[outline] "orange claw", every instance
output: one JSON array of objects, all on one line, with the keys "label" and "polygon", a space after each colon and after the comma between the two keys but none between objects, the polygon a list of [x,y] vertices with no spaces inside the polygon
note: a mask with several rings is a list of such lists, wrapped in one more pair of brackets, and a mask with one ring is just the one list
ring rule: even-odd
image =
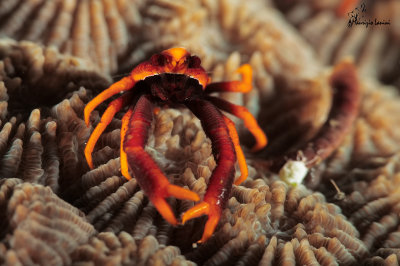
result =
[{"label": "orange claw", "polygon": [[209,204],[206,202],[202,202],[198,204],[197,204],[185,212],[182,216],[182,224],[185,224],[187,220],[193,219],[199,217],[203,215],[208,215],[209,213]]},{"label": "orange claw", "polygon": [[173,212],[171,208],[164,198],[160,197],[156,197],[154,198],[150,198],[151,201],[155,207],[165,220],[167,220],[170,224],[175,225],[179,224],[178,223]]},{"label": "orange claw", "polygon": [[174,197],[180,199],[196,201],[200,201],[200,197],[196,193],[184,188],[168,183],[162,190],[162,191],[158,193],[154,196],[150,198],[151,201],[158,211],[163,217],[166,220],[173,225],[177,225],[177,221],[173,212],[171,208],[166,201],[165,198],[170,197]]},{"label": "orange claw", "polygon": [[194,192],[189,190],[172,184],[168,184],[168,185],[166,188],[166,189],[168,196],[172,196],[176,198],[186,200],[199,201],[200,199],[200,198],[197,193]]},{"label": "orange claw", "polygon": [[217,205],[209,204],[208,202],[204,201],[198,204],[197,204],[184,213],[182,217],[182,224],[185,224],[188,220],[199,217],[203,215],[208,215],[208,219],[205,225],[205,227],[201,240],[198,241],[198,243],[203,243],[207,241],[213,234],[216,227],[220,218],[220,214],[221,210]]},{"label": "orange claw", "polygon": [[207,93],[218,92],[237,92],[246,93],[251,91],[252,87],[252,69],[250,65],[248,64],[244,64],[235,71],[241,74],[242,80],[238,81],[220,82],[215,82],[208,85],[205,90]]},{"label": "orange claw", "polygon": [[229,131],[229,134],[231,138],[234,145],[235,150],[237,159],[241,173],[241,176],[235,180],[234,184],[237,185],[241,184],[247,177],[248,175],[248,169],[244,154],[241,148],[238,135],[235,126],[234,122],[227,117],[223,116],[224,119]]},{"label": "orange claw", "polygon": [[245,64],[238,68],[237,71],[237,72],[241,74],[242,78],[242,80],[238,89],[238,91],[245,93],[250,92],[252,88],[252,69],[250,65],[249,64]]}]

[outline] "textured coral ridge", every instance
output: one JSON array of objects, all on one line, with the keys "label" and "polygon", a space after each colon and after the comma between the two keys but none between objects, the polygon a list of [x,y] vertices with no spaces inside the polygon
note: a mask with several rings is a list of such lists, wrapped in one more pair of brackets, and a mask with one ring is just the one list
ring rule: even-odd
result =
[{"label": "textured coral ridge", "polygon": [[[335,205],[326,203],[323,194],[314,193],[301,186],[294,188],[288,188],[282,181],[276,181],[268,185],[261,179],[246,182],[244,187],[234,187],[228,207],[225,211],[222,219],[214,238],[202,246],[186,255],[197,262],[204,263],[210,265],[232,264],[236,262],[240,265],[253,265],[259,263],[263,265],[279,265],[290,263],[302,265],[317,264],[327,265],[331,263],[351,264],[357,262],[368,254],[368,250],[358,238],[358,231],[346,219]],[[203,256],[212,252],[213,256]]]},{"label": "textured coral ridge", "polygon": [[[400,81],[398,76],[400,55],[399,49],[400,39],[399,15],[400,11],[400,2],[396,0],[370,1],[347,1],[350,2],[358,2],[356,6],[347,11],[354,13],[347,14],[347,12],[339,17],[335,12],[342,1],[336,0],[328,0],[326,1],[273,1],[286,15],[287,19],[298,28],[300,32],[314,48],[321,61],[328,64],[335,63],[348,56],[354,57],[361,74],[366,77],[374,77],[387,84],[391,84],[400,87]],[[377,21],[390,23],[390,25],[371,25],[366,27],[365,22],[374,23]],[[358,15],[357,21],[364,24],[347,24],[355,19],[354,15]],[[358,10],[354,9],[358,6]]]},{"label": "textured coral ridge", "polygon": [[87,86],[101,90],[107,81],[105,77],[96,72],[94,65],[89,61],[70,56],[66,56],[62,54],[55,48],[45,48],[31,42],[19,42],[9,39],[2,39],[0,42],[0,52],[1,102],[1,118],[18,114],[26,115],[35,108],[42,107],[50,107],[63,99],[71,92],[76,90],[81,86]]},{"label": "textured coral ridge", "polygon": [[51,1],[44,0],[34,1],[22,1],[6,0],[0,2],[0,19],[1,23],[0,30],[3,34],[17,40],[28,40],[48,46],[55,46],[62,52],[85,58],[90,58],[100,70],[106,73],[115,72],[119,63],[119,59],[125,58],[129,47],[134,45],[133,37],[138,40],[137,32],[141,26],[142,22],[137,1],[127,0],[106,0],[102,1],[94,0],[79,0],[65,1],[61,0]]},{"label": "textured coral ridge", "polygon": [[[78,261],[95,261],[96,263],[117,262],[127,265],[134,262],[139,263],[147,259],[149,263],[175,264],[182,260],[181,251],[175,247],[158,244],[165,241],[167,235],[173,243],[181,248],[185,257],[190,260],[199,264],[212,265],[230,265],[234,263],[238,265],[254,265],[259,263],[270,264],[283,264],[287,262],[297,263],[301,265],[317,263],[327,265],[337,262],[344,264],[353,264],[368,254],[368,250],[358,238],[358,231],[340,214],[340,210],[332,204],[326,203],[322,194],[309,192],[303,185],[290,190],[284,183],[279,181],[272,183],[269,187],[263,180],[248,181],[245,187],[234,187],[227,209],[223,212],[223,216],[214,237],[209,241],[198,248],[190,249],[190,244],[193,239],[193,234],[200,236],[201,232],[194,232],[195,226],[193,222],[183,228],[172,230],[164,223],[156,222],[158,219],[153,207],[153,211],[149,211],[149,206],[139,207],[147,204],[140,201],[143,195],[132,197],[130,209],[136,212],[138,208],[143,208],[142,218],[139,219],[131,235],[125,232],[121,232],[116,235],[110,232],[101,233],[87,244],[80,247],[75,251],[73,257]],[[133,240],[143,238],[139,245]],[[136,216],[126,212],[125,215]],[[159,225],[151,225],[152,221]],[[115,232],[115,228],[109,228]]]},{"label": "textured coral ridge", "polygon": [[[139,189],[135,180],[126,181],[120,177],[118,158],[116,158],[83,175],[80,185],[87,191],[73,203],[87,214],[87,219],[100,231],[109,232],[100,235],[74,252],[74,258],[78,261],[95,261],[101,263],[116,261],[126,264],[158,261],[163,264],[175,263],[184,259],[179,255],[184,255],[188,260],[201,264],[216,265],[233,263],[237,258],[244,264],[256,264],[261,261],[276,263],[287,260],[302,262],[340,262],[351,264],[366,256],[368,251],[359,239],[357,230],[340,214],[340,210],[332,204],[327,204],[321,194],[312,192],[301,186],[292,190],[280,181],[268,185],[260,179],[246,182],[244,187],[234,187],[231,198],[214,236],[210,241],[195,249],[190,249],[192,243],[199,239],[201,235],[202,221],[192,221],[183,227],[174,228],[161,218],[154,208]],[[206,139],[198,121],[187,111],[167,109],[161,111],[156,117],[154,128],[147,149],[163,168],[166,174],[178,184],[185,185],[202,196],[205,192],[206,186],[215,162],[211,154],[210,141]],[[103,161],[99,157],[105,149],[114,149],[117,157],[118,151],[118,140],[103,147],[107,141],[113,140],[110,136],[120,131],[110,129],[94,154],[96,166]],[[193,202],[180,202],[173,199],[169,202],[179,214],[193,206]],[[138,255],[125,255],[129,251]]]},{"label": "textured coral ridge", "polygon": [[[362,83],[363,93],[360,113],[351,132],[332,156],[310,171],[306,186],[289,187],[269,172],[257,167],[254,158],[279,155],[302,144],[315,135],[325,122],[331,107],[332,93],[328,74],[321,73],[322,68],[313,51],[275,9],[266,7],[263,1],[224,0],[220,1],[171,1],[167,0],[131,1],[43,1],[0,1],[0,33],[16,39],[29,39],[41,44],[58,47],[45,48],[29,42],[0,41],[0,179],[0,264],[51,264],[176,265],[269,265],[355,265],[361,262],[374,265],[397,265],[399,257],[399,196],[398,188],[399,136],[397,127],[400,109],[398,93],[391,87],[369,81]],[[83,155],[85,144],[92,129],[85,126],[82,119],[84,105],[110,82],[96,68],[109,75],[119,69],[130,70],[133,65],[146,58],[149,51],[158,51],[173,46],[185,46],[191,53],[199,55],[214,81],[237,79],[236,69],[243,63],[250,63],[254,71],[254,90],[248,94],[226,94],[221,96],[233,102],[246,105],[259,119],[270,138],[269,148],[262,154],[247,155],[251,175],[243,185],[233,187],[231,197],[213,237],[201,246],[192,246],[201,236],[205,219],[194,219],[183,226],[173,227],[161,217],[140,189],[135,179],[128,181],[121,176],[119,169],[120,120],[124,112],[118,113],[97,143],[93,155],[95,169],[89,171]],[[171,182],[189,188],[202,196],[215,164],[210,145],[197,119],[187,110],[162,109],[155,117],[146,151],[150,153]],[[194,203],[170,198],[168,202],[177,216],[192,207]],[[378,56],[355,60],[360,67],[384,61]],[[101,105],[91,118],[91,125],[97,124],[106,105]],[[330,182],[333,178],[344,194],[337,194]],[[382,44],[373,32],[372,44],[381,49]],[[94,63],[59,53],[63,52],[91,59]],[[244,144],[252,141],[244,135]],[[317,14],[320,9],[306,14]]]},{"label": "textured coral ridge", "polygon": [[[64,169],[68,167],[66,156],[62,156],[66,149],[67,133],[77,129],[76,114],[68,116],[69,112],[59,112],[59,106],[52,108],[53,104],[58,102],[70,95],[81,86],[86,86],[103,89],[107,83],[107,79],[95,71],[91,63],[77,58],[63,55],[53,48],[43,48],[33,43],[27,42],[18,43],[12,40],[0,40],[0,102],[1,110],[0,115],[1,119],[0,140],[0,172],[1,178],[10,178],[17,177],[29,182],[50,186],[57,194],[61,182],[58,177],[66,175]],[[78,90],[72,97],[69,106],[79,107],[76,103]],[[70,138],[72,143],[77,137],[83,144],[84,133],[78,134]],[[86,90],[81,89],[80,93],[82,97]],[[79,108],[84,108],[82,102]],[[87,128],[84,132],[89,133]]]},{"label": "textured coral ridge", "polygon": [[399,223],[398,219],[399,193],[398,189],[399,175],[399,132],[392,126],[398,123],[399,117],[395,114],[400,111],[399,94],[395,87],[381,85],[370,81],[364,83],[365,92],[360,111],[360,115],[356,121],[353,131],[338,150],[327,160],[315,170],[314,175],[315,180],[322,176],[326,179],[333,178],[343,194],[339,196],[333,188],[329,181],[323,182],[314,189],[324,193],[330,201],[334,202],[342,208],[344,214],[360,232],[360,238],[373,256],[366,261],[374,265],[398,263],[399,255],[398,248],[400,244],[398,238]]},{"label": "textured coral ridge", "polygon": [[3,208],[6,204],[6,215],[9,222],[8,226],[2,227],[2,234],[6,234],[5,240],[1,244],[1,261],[7,265],[54,265],[71,264],[71,259],[70,253],[80,244],[87,242],[90,236],[96,233],[95,228],[85,220],[83,213],[56,196],[49,187],[44,187],[41,185],[34,185],[27,183],[18,184],[20,181],[16,179],[6,179],[0,187],[1,199],[0,203]]}]

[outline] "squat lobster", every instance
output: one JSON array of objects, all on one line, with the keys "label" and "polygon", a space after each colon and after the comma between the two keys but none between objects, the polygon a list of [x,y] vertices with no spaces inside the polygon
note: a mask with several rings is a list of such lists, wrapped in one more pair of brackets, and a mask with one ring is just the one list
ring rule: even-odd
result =
[{"label": "squat lobster", "polygon": [[112,101],[108,106],[90,137],[85,148],[85,156],[89,166],[93,169],[93,164],[91,155],[97,140],[116,113],[124,107],[129,106],[128,110],[122,119],[120,158],[122,175],[127,179],[131,179],[130,170],[136,178],[138,183],[160,214],[170,223],[174,225],[178,223],[172,210],[165,200],[169,195],[181,199],[200,201],[199,196],[193,192],[170,183],[154,161],[144,150],[148,137],[148,133],[153,117],[153,104],[173,106],[186,106],[200,119],[203,129],[212,142],[213,154],[217,162],[202,202],[197,204],[182,215],[182,223],[202,215],[209,215],[200,243],[206,241],[213,233],[228,199],[234,178],[235,171],[234,167],[237,156],[241,175],[234,183],[239,184],[247,178],[248,172],[247,166],[234,124],[230,119],[221,113],[220,109],[236,116],[244,120],[244,124],[255,137],[256,143],[253,148],[254,151],[261,149],[266,145],[267,139],[254,118],[246,108],[209,95],[213,92],[247,92],[251,90],[252,70],[250,66],[246,64],[241,66],[238,70],[242,77],[241,81],[209,83],[210,78],[202,67],[200,59],[196,56],[191,56],[184,48],[172,48],[152,56],[150,60],[139,64],[128,76],[113,84],[109,88],[102,92],[87,104],[84,110],[84,118],[87,125],[92,111],[102,102],[116,94],[123,92],[122,96]]}]

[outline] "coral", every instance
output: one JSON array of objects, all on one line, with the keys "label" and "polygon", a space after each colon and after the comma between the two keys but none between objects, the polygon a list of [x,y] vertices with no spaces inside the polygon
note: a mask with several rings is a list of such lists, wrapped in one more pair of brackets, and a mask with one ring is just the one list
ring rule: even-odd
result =
[{"label": "coral", "polygon": [[143,22],[140,13],[140,1],[126,1],[120,0],[116,1],[106,0],[102,1],[92,0],[78,1],[80,0],[64,1],[60,0],[52,1],[43,0],[35,1],[27,1],[2,1],[0,7],[1,11],[0,16],[1,23],[0,32],[4,35],[17,40],[28,40],[48,46],[57,47],[62,53],[66,53],[83,58],[91,59],[100,70],[107,74],[114,72],[118,69],[118,66],[140,39],[140,30]]},{"label": "coral", "polygon": [[34,109],[26,122],[17,122],[17,117],[12,117],[2,128],[0,132],[2,145],[1,154],[3,155],[1,159],[0,175],[4,178],[9,178],[18,177],[26,181],[50,186],[54,191],[58,191],[58,172],[59,158],[57,150],[57,144],[55,139],[56,131],[56,122],[51,119],[41,119],[41,115],[39,109]]},{"label": "coral", "polygon": [[[32,43],[26,42],[18,43],[11,40],[2,40],[0,44],[1,64],[1,94],[3,108],[1,115],[3,125],[0,133],[2,158],[0,171],[2,178],[18,177],[26,181],[48,185],[56,192],[58,191],[59,166],[60,160],[57,143],[57,121],[52,117],[44,118],[42,113],[47,114],[52,102],[65,97],[67,93],[76,89],[81,85],[90,84],[90,75],[95,75],[95,72],[90,72],[90,64],[78,59],[63,56],[53,49],[44,49]],[[97,74],[97,80],[96,84],[101,84],[101,77]],[[60,87],[67,89],[58,89]],[[28,119],[24,118],[29,115]]]},{"label": "coral", "polygon": [[130,234],[123,232],[117,235],[108,232],[106,233],[100,233],[98,236],[91,238],[87,244],[82,245],[76,249],[72,255],[72,259],[74,263],[78,263],[89,262],[98,265],[112,264],[113,265],[195,265],[194,263],[187,260],[181,255],[178,247],[170,246],[160,245],[153,236],[147,236],[137,244]]},{"label": "coral", "polygon": [[[392,25],[347,27],[349,17],[338,12],[339,0],[314,1],[164,0],[147,0],[21,1],[0,0],[0,227],[0,265],[54,264],[231,265],[285,264],[396,265],[400,257],[399,228],[399,166],[400,156],[398,70],[399,53],[398,0],[365,1],[367,18],[389,20]],[[93,152],[94,169],[90,171],[82,152],[92,129],[83,122],[83,110],[86,103],[111,83],[111,74],[116,81],[151,54],[173,46],[182,46],[198,56],[214,81],[240,79],[236,70],[242,63],[249,63],[253,69],[254,90],[249,94],[223,93],[220,97],[245,106],[256,116],[269,138],[269,144],[263,152],[251,155],[246,148],[252,146],[252,138],[243,131],[240,120],[236,120],[249,169],[249,178],[240,186],[234,186],[227,206],[212,238],[202,245],[192,244],[200,239],[205,220],[201,218],[190,221],[183,226],[172,227],[161,217],[133,179],[128,181],[120,175],[119,152],[122,111],[117,114],[98,141]],[[215,161],[210,143],[199,122],[188,110],[162,108],[155,118],[146,148],[171,182],[194,191],[203,197]],[[278,176],[265,167],[267,160],[285,155],[314,141],[321,131],[335,127],[329,123],[337,96],[330,83],[331,67],[351,55],[359,73],[361,97],[358,115],[334,146],[310,169],[304,183],[293,187],[278,180]],[[192,207],[194,202],[168,199],[177,217]],[[107,104],[103,104],[91,115],[91,124],[97,124]]]},{"label": "coral", "polygon": [[[394,87],[382,85],[376,82],[364,82],[365,91],[360,110],[360,115],[357,119],[352,133],[348,135],[342,146],[331,157],[313,171],[309,183],[312,187],[321,178],[325,179],[315,189],[322,192],[332,201],[342,208],[343,212],[360,232],[360,238],[375,257],[366,261],[374,265],[378,265],[388,258],[397,258],[390,255],[399,254],[396,250],[400,244],[397,239],[399,225],[398,216],[399,201],[397,187],[399,180],[399,153],[400,149],[398,131],[393,127],[397,122],[398,118],[396,110],[400,108],[398,92]],[[342,194],[339,198],[337,193],[330,184],[329,179],[334,179]]]},{"label": "coral", "polygon": [[[387,84],[395,85],[399,88],[400,82],[397,74],[399,67],[400,54],[398,48],[400,40],[399,16],[400,8],[400,3],[395,0],[386,0],[382,1],[355,1],[359,4],[341,16],[337,16],[335,13],[340,1],[284,1],[287,5],[282,5],[281,1],[274,1],[286,15],[287,19],[297,27],[299,31],[315,49],[316,53],[322,62],[327,64],[336,63],[348,56],[352,56],[357,64],[361,75],[365,77],[374,77]],[[376,24],[375,20],[382,22],[387,22],[391,25],[378,25],[354,24],[356,14],[358,23],[365,22]],[[360,7],[363,3],[364,7]]]},{"label": "coral", "polygon": [[368,255],[368,250],[358,238],[358,231],[340,212],[339,208],[332,204],[326,203],[323,195],[319,193],[313,193],[301,185],[292,189],[280,181],[276,181],[269,185],[260,179],[247,181],[244,187],[234,187],[230,201],[213,238],[202,246],[184,255],[200,264],[212,265],[231,264],[235,262],[241,265],[254,265],[258,263],[267,264],[282,264],[286,261],[295,261],[300,264],[318,263],[323,264],[328,259],[331,263],[350,264],[357,262]]},{"label": "coral", "polygon": [[[332,156],[321,165],[312,171],[308,185],[314,188],[319,182],[321,176],[324,176],[326,181],[331,178],[338,180],[343,177],[345,181],[351,183],[351,179],[346,178],[351,170],[359,168],[370,167],[364,163],[372,158],[388,158],[400,151],[400,147],[399,143],[400,137],[398,130],[392,126],[399,123],[397,113],[400,109],[400,99],[398,91],[392,86],[385,86],[375,81],[367,80],[361,84],[363,92],[358,119],[355,120],[353,129],[346,137],[340,148],[335,151]],[[371,180],[379,175],[375,172],[369,172],[363,177],[367,180]],[[332,188],[331,184],[326,185]]]},{"label": "coral", "polygon": [[68,121],[62,120],[60,114],[52,116],[50,110],[53,104],[65,98],[81,86],[104,88],[108,80],[94,70],[92,64],[81,59],[63,55],[53,48],[43,48],[34,43],[26,42],[17,42],[6,39],[0,41],[0,80],[1,116],[2,126],[0,132],[0,174],[2,178],[20,178],[26,181],[50,186],[56,194],[59,189],[60,163],[63,164],[66,159],[59,154],[59,147],[64,129],[64,122],[73,123],[69,116]]},{"label": "coral", "polygon": [[10,178],[6,179],[2,179],[0,182],[0,217],[1,221],[0,226],[2,229],[0,233],[0,237],[3,238],[6,232],[6,230],[8,223],[7,218],[7,214],[6,214],[8,202],[10,198],[12,195],[14,188],[19,184],[23,182],[21,179],[13,178]]},{"label": "coral", "polygon": [[[5,239],[5,245],[8,247],[2,259],[5,265],[11,265],[22,264],[26,265],[37,264],[41,265],[50,264],[71,264],[71,259],[70,254],[79,244],[86,243],[90,237],[96,233],[92,225],[87,222],[80,211],[57,197],[51,190],[40,185],[34,185],[27,183],[23,183],[12,187],[12,194],[9,198],[7,204],[7,217],[9,224],[7,228],[7,235]],[[1,188],[5,187],[8,184],[3,184]]]},{"label": "coral", "polygon": [[1,118],[3,122],[5,117],[15,116],[18,114],[25,116],[29,115],[33,109],[38,108],[45,110],[49,108],[63,99],[70,93],[76,90],[81,86],[93,88],[100,90],[104,89],[108,82],[106,78],[95,70],[94,65],[90,62],[76,57],[66,56],[62,54],[54,48],[46,48],[31,42],[18,42],[8,39],[2,39],[0,42],[0,69],[1,87],[0,94]]},{"label": "coral", "polygon": [[[339,178],[337,180],[338,185],[345,196],[339,200],[335,200],[336,204],[342,207],[344,213],[360,232],[360,238],[371,253],[376,255],[380,258],[390,257],[391,254],[398,254],[399,238],[399,234],[400,222],[398,216],[399,208],[400,204],[398,186],[400,178],[399,173],[399,155],[397,152],[395,155],[387,157],[371,157],[366,159],[347,174],[347,180]],[[368,260],[378,260],[376,258]]]},{"label": "coral", "polygon": [[303,144],[294,151],[280,156],[280,158],[272,161],[270,169],[280,169],[289,162],[298,161],[303,162],[306,167],[311,168],[327,158],[341,145],[346,135],[349,133],[358,114],[359,105],[361,96],[360,86],[357,77],[356,70],[353,64],[349,62],[342,62],[334,68],[330,78],[330,83],[333,95],[330,112],[324,124],[313,138]]}]

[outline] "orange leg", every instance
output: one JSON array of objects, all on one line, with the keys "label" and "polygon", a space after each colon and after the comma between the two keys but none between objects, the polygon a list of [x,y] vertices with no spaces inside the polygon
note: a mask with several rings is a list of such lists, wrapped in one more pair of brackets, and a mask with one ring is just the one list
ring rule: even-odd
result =
[{"label": "orange leg", "polygon": [[250,65],[248,64],[244,64],[236,71],[241,74],[242,78],[242,80],[241,81],[219,82],[212,83],[206,86],[205,91],[206,93],[219,92],[239,92],[246,93],[252,90],[252,69]]},{"label": "orange leg", "polygon": [[239,138],[236,130],[234,122],[232,120],[225,116],[223,116],[225,122],[228,128],[230,136],[234,145],[235,150],[239,167],[241,172],[241,176],[236,180],[235,180],[234,184],[237,185],[241,184],[247,177],[248,175],[248,169],[246,161],[242,150],[240,146]]},{"label": "orange leg", "polygon": [[96,143],[100,136],[107,126],[111,121],[115,114],[123,107],[127,100],[131,96],[128,94],[126,94],[119,98],[118,98],[110,103],[108,107],[102,116],[100,121],[90,136],[88,141],[85,147],[84,153],[88,164],[91,169],[93,169],[92,153]]},{"label": "orange leg", "polygon": [[116,94],[130,89],[134,86],[135,83],[133,79],[129,76],[130,77],[125,77],[119,81],[113,84],[107,89],[103,91],[99,94],[86,105],[84,111],[84,118],[86,125],[89,125],[89,120],[91,112],[101,103]]},{"label": "orange leg", "polygon": [[250,131],[255,138],[256,142],[252,149],[253,152],[261,149],[265,147],[267,143],[267,138],[265,134],[258,124],[256,120],[253,116],[245,107],[233,104],[226,101],[222,99],[216,97],[208,96],[207,99],[209,100],[219,108],[222,110],[232,114],[242,119],[246,128]]},{"label": "orange leg", "polygon": [[191,191],[169,183],[168,180],[150,156],[144,149],[148,138],[148,134],[153,117],[153,106],[149,98],[143,94],[139,99],[129,120],[128,127],[124,138],[123,149],[126,153],[128,165],[134,174],[138,183],[160,214],[171,224],[176,225],[177,221],[172,210],[164,198],[172,196],[177,198],[196,201],[200,200],[199,196],[195,193]]},{"label": "orange leg", "polygon": [[229,130],[224,120],[222,113],[211,103],[205,100],[196,99],[188,103],[187,106],[201,121],[203,129],[212,142],[212,146],[214,157],[217,158],[217,165],[213,171],[205,194],[202,202],[194,206],[183,214],[182,219],[182,224],[188,220],[203,215],[208,215],[208,219],[200,242],[205,242],[213,233],[217,225],[223,210],[229,198],[230,191],[234,180],[236,156],[233,143],[229,134]]},{"label": "orange leg", "polygon": [[129,180],[133,177],[129,174],[129,168],[127,160],[127,156],[123,148],[124,139],[129,125],[129,121],[133,111],[133,109],[129,109],[122,119],[122,123],[120,137],[121,135],[120,153],[120,157],[121,173],[125,178]]}]

